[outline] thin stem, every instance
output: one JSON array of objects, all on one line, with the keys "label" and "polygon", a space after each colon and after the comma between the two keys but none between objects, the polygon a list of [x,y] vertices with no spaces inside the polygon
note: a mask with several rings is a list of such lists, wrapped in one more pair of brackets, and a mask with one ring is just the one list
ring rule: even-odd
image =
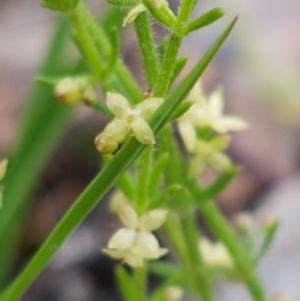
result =
[{"label": "thin stem", "polygon": [[148,200],[148,191],[150,175],[153,150],[153,146],[148,146],[143,153],[139,158],[139,167],[137,184],[136,195],[136,206],[138,213],[141,213],[146,209]]},{"label": "thin stem", "polygon": [[169,39],[169,40],[166,52],[164,56],[161,68],[161,70],[154,89],[154,95],[157,96],[164,96],[167,92],[169,88],[171,81],[173,77],[174,69],[176,64],[175,64],[178,52],[182,41],[182,37],[178,36],[179,35],[172,33]]},{"label": "thin stem", "polygon": [[186,22],[189,18],[192,12],[197,1],[198,0],[182,0],[180,6],[178,10],[178,17],[177,15],[178,24],[181,25]]},{"label": "thin stem", "polygon": [[146,76],[147,83],[149,88],[153,88],[153,87],[158,75],[158,60],[150,24],[149,19],[146,12],[139,14],[135,21],[135,28],[139,47],[144,71]]},{"label": "thin stem", "polygon": [[198,248],[198,242],[200,237],[198,227],[196,221],[196,217],[193,215],[185,215],[182,219],[182,227],[185,234],[186,242],[186,247],[187,247],[191,263],[193,265],[198,269],[194,270],[194,276],[196,284],[196,290],[199,296],[205,301],[213,301],[214,299],[212,283],[209,277],[204,273],[200,272],[201,267],[203,267],[203,261],[202,263],[201,253]]},{"label": "thin stem", "polygon": [[93,40],[87,31],[84,20],[80,11],[81,5],[78,5],[74,11],[70,15],[73,26],[76,32],[76,41],[78,42],[79,46],[83,53],[83,55],[87,62],[90,68],[97,80],[101,80],[104,70],[104,66],[102,61],[98,53],[97,49]]},{"label": "thin stem", "polygon": [[[91,38],[92,38],[98,53],[102,58],[104,60],[109,61],[110,57],[112,54],[111,44],[105,33],[102,28],[98,25],[91,15],[82,1],[78,4],[76,12],[84,22]],[[124,64],[120,58],[116,62],[115,67],[112,73],[111,79],[111,84],[117,89],[125,94],[132,103],[138,103],[141,99],[141,95],[140,90],[128,69]]]}]

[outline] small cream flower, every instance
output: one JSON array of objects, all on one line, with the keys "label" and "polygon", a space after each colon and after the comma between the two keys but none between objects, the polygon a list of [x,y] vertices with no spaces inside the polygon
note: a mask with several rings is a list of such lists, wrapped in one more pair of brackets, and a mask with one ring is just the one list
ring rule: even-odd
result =
[{"label": "small cream flower", "polygon": [[190,175],[194,176],[203,171],[206,166],[210,166],[216,170],[223,172],[229,169],[232,165],[230,158],[223,152],[228,146],[230,140],[228,136],[224,135],[220,135],[215,137],[208,141],[201,140],[197,140],[195,144],[194,148],[192,152],[193,155],[191,159],[190,170]]},{"label": "small cream flower", "polygon": [[62,79],[56,84],[55,89],[55,95],[57,99],[61,102],[65,104],[73,104],[81,101],[89,103],[96,101],[96,94],[88,78],[84,76],[79,77],[66,77]]},{"label": "small cream flower", "polygon": [[102,251],[113,258],[120,259],[125,263],[133,267],[139,267],[143,265],[145,259],[156,259],[166,254],[167,253],[167,249],[159,247],[159,243],[151,231],[155,230],[162,226],[167,216],[167,210],[157,209],[146,212],[139,218],[132,206],[119,195],[114,199],[118,199],[113,206],[113,209],[118,215],[125,227],[120,229],[113,235],[108,244],[108,247],[103,249]]},{"label": "small cream flower", "polygon": [[184,143],[188,151],[193,151],[197,140],[197,133],[196,128],[203,128],[207,127],[210,128],[218,133],[223,134],[233,131],[238,131],[246,129],[248,126],[246,122],[239,118],[232,116],[224,116],[223,113],[224,100],[222,90],[220,89],[215,90],[211,95],[205,97],[200,84],[196,84],[186,98],[187,101],[193,101],[194,103],[191,107],[178,121],[178,128]]},{"label": "small cream flower", "polygon": [[203,260],[203,262],[206,266],[214,268],[218,267],[229,268],[229,269],[233,268],[234,264],[232,258],[227,249],[221,242],[213,242],[206,238],[201,238],[198,247],[200,252]]},{"label": "small cream flower", "polygon": [[151,117],[155,110],[159,107],[162,102],[163,98],[149,98],[143,101],[134,107],[131,106],[126,98],[120,94],[108,92],[107,95],[107,105],[110,110],[115,116],[115,117],[96,138],[95,141],[96,146],[100,153],[105,154],[113,153],[129,134],[133,134],[137,140],[144,144],[155,144],[155,138],[152,130],[146,121]]},{"label": "small cream flower", "polygon": [[[6,173],[8,162],[8,160],[6,159],[4,159],[0,161],[0,182],[3,179]],[[2,193],[3,188],[4,187],[0,185],[0,209],[2,208],[3,196],[3,191]]]}]

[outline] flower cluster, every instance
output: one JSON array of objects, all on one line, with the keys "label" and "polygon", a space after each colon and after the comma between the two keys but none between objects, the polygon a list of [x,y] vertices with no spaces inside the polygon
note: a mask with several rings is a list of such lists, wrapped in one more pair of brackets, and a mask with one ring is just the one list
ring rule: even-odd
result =
[{"label": "flower cluster", "polygon": [[[8,162],[8,160],[6,159],[4,159],[0,161],[0,182],[3,179],[6,173]],[[3,196],[3,186],[0,185],[0,209],[2,208]]]},{"label": "flower cluster", "polygon": [[132,134],[139,141],[144,144],[155,144],[155,138],[152,130],[148,124],[147,121],[158,107],[159,107],[163,100],[162,98],[149,98],[144,100],[136,106],[131,106],[127,99],[120,94],[109,92],[107,94],[107,106],[111,112],[115,115],[115,117],[96,138],[95,141],[96,146],[99,152],[103,154],[109,154],[114,152],[118,148],[119,144],[123,142],[128,135]]},{"label": "flower cluster", "polygon": [[120,259],[125,263],[133,267],[139,267],[143,265],[145,259],[156,259],[166,254],[168,249],[164,248],[160,248],[157,240],[151,232],[152,231],[160,228],[166,219],[167,215],[167,211],[162,209],[156,209],[146,212],[139,217],[132,206],[128,202],[123,195],[118,193],[112,200],[113,204],[112,206],[113,210],[119,217],[121,221],[125,226],[116,232],[109,241],[108,247],[103,249],[103,252],[115,259]]},{"label": "flower cluster", "polygon": [[[231,166],[231,161],[223,152],[229,145],[230,140],[228,135],[225,135],[231,131],[238,131],[246,129],[248,126],[246,122],[239,118],[232,116],[227,116],[223,114],[224,101],[221,89],[217,89],[210,96],[205,96],[200,85],[196,84],[186,99],[188,101],[192,101],[193,103],[189,110],[178,120],[178,129],[187,150],[194,155],[196,162],[193,162],[192,166],[198,166],[200,172],[207,164],[218,170],[224,171]],[[198,133],[202,130],[209,130],[215,134],[209,136],[209,139],[199,139]]]}]

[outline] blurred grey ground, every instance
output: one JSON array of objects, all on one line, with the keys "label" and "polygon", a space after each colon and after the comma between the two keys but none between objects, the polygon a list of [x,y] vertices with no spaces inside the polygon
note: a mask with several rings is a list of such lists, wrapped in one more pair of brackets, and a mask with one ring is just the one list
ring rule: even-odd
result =
[{"label": "blurred grey ground", "polygon": [[[284,293],[291,296],[294,301],[300,300],[300,288],[298,284],[300,273],[300,240],[299,227],[300,201],[299,151],[300,145],[299,133],[300,115],[300,14],[300,0],[227,1],[202,2],[198,9],[201,12],[214,6],[222,6],[228,14],[223,20],[187,38],[181,52],[190,57],[189,67],[198,59],[221,30],[235,15],[239,15],[239,21],[228,41],[204,76],[205,89],[209,92],[218,84],[224,86],[226,97],[226,111],[244,117],[251,125],[251,129],[243,133],[235,134],[230,152],[235,161],[244,166],[242,173],[222,195],[219,202],[225,213],[231,215],[241,210],[248,210],[258,217],[271,212],[280,218],[281,227],[273,248],[262,263],[260,272],[269,294]],[[0,5],[0,156],[7,154],[13,147],[18,129],[18,123],[33,77],[42,58],[55,20],[55,15],[40,8],[35,0],[1,0]],[[98,236],[101,227],[108,227],[103,218],[93,229],[89,224],[87,232],[83,227],[79,242],[88,240],[83,254],[97,255],[100,242],[104,244],[105,238]],[[249,301],[245,295],[239,295],[239,289],[221,286],[220,300],[236,300]],[[66,248],[79,245],[76,239],[70,240],[57,256],[50,269],[55,276],[57,268],[60,274]],[[65,288],[70,282],[79,289],[87,279],[66,271],[65,280],[60,286]],[[85,285],[73,300],[93,300],[84,294]],[[131,53],[133,39],[129,37],[124,53]],[[68,252],[71,266],[81,255],[72,255]],[[67,300],[71,299],[69,290],[60,290],[67,295],[59,300]],[[27,228],[32,229],[36,224],[29,224]],[[92,1],[97,7],[99,1]],[[95,214],[102,214],[100,208]],[[80,120],[90,113],[86,112]],[[72,193],[66,197],[72,199]],[[43,230],[40,237],[37,241],[43,237]],[[48,300],[58,300],[53,297]]]}]

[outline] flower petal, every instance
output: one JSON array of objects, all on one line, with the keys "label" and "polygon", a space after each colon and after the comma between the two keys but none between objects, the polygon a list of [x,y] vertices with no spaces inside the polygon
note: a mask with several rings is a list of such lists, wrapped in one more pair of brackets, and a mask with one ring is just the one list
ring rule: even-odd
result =
[{"label": "flower petal", "polygon": [[168,211],[163,209],[157,209],[146,212],[142,215],[139,222],[140,227],[142,231],[152,231],[157,229],[160,228],[165,221],[168,213]]},{"label": "flower petal", "polygon": [[97,148],[100,153],[105,154],[113,153],[117,148],[120,143],[124,141],[126,137],[129,132],[129,130],[126,124],[123,120],[115,118],[105,127],[104,131],[99,134],[95,139],[95,143]]},{"label": "flower petal", "polygon": [[108,246],[109,249],[119,249],[121,250],[126,249],[131,247],[135,240],[136,236],[136,232],[130,229],[126,228],[121,228],[113,235],[109,241]]},{"label": "flower petal", "polygon": [[145,120],[142,118],[137,116],[132,122],[131,124],[131,128],[134,135],[136,139],[140,142],[144,144],[154,144],[155,142],[155,138],[152,130]]},{"label": "flower petal", "polygon": [[188,101],[192,101],[198,104],[202,104],[201,105],[205,104],[206,101],[201,82],[199,80],[193,87],[185,99]]},{"label": "flower petal", "polygon": [[232,165],[230,158],[224,153],[220,152],[217,152],[208,158],[208,164],[209,162],[211,166],[217,170],[221,171],[225,171],[229,169]]},{"label": "flower petal", "polygon": [[130,105],[127,99],[122,95],[118,93],[109,92],[108,91],[106,100],[107,106],[109,109],[116,117],[121,118],[125,115],[123,114],[127,114],[127,111],[132,109],[131,108]]},{"label": "flower petal", "polygon": [[161,104],[163,102],[163,98],[148,98],[141,102],[136,108],[136,109],[140,110],[143,117],[147,120],[148,120]]},{"label": "flower petal", "polygon": [[209,97],[208,104],[209,111],[212,117],[219,118],[221,118],[222,117],[224,101],[223,98],[223,92],[221,88],[217,88]]},{"label": "flower petal", "polygon": [[103,252],[113,258],[117,259],[121,259],[125,257],[127,250],[125,249],[113,249],[103,248],[102,251]]},{"label": "flower petal", "polygon": [[178,128],[182,139],[186,148],[189,152],[192,152],[195,148],[196,143],[197,141],[197,137],[195,128],[191,122],[183,120],[181,122],[179,119],[178,124]]},{"label": "flower petal", "polygon": [[138,218],[136,213],[134,209],[127,201],[121,200],[117,207],[116,206],[116,211],[120,219],[125,226],[131,229],[135,229],[138,225]]},{"label": "flower petal", "polygon": [[144,261],[144,257],[139,247],[134,245],[134,246],[127,251],[123,259],[125,263],[126,263],[132,267],[139,267],[143,266]]},{"label": "flower petal", "polygon": [[144,257],[150,259],[154,259],[158,258],[162,256],[168,252],[168,250],[164,248],[159,248],[159,245],[157,240],[153,234],[149,232],[141,232],[137,234],[136,240],[136,244],[139,248]]},{"label": "flower petal", "polygon": [[230,131],[237,131],[244,130],[248,128],[248,124],[243,120],[239,118],[236,117],[226,116],[214,123],[214,128],[217,132],[222,133],[226,133]]}]

